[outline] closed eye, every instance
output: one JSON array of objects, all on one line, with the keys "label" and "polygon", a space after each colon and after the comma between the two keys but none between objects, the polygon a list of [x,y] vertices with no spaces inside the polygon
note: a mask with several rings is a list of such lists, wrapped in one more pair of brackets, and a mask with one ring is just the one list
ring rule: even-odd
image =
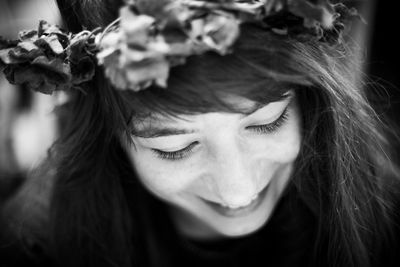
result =
[{"label": "closed eye", "polygon": [[274,121],[270,123],[261,125],[257,125],[247,126],[246,129],[253,131],[260,134],[265,134],[272,133],[278,130],[287,120],[289,116],[288,109],[288,107],[286,107],[284,111],[280,116],[279,118]]},{"label": "closed eye", "polygon": [[151,149],[153,153],[155,153],[157,157],[161,158],[162,159],[174,161],[172,160],[179,160],[184,158],[190,155],[195,147],[195,146],[199,144],[199,142],[197,141],[192,143],[191,144],[184,148],[176,151],[165,151],[157,149]]},{"label": "closed eye", "polygon": [[[194,149],[199,143],[197,140],[189,145],[179,150],[173,151],[165,151],[158,149],[150,149],[155,155],[161,159],[173,161],[183,159],[187,157],[192,153]],[[287,120],[289,116],[288,107],[286,107],[282,114],[279,117],[279,118],[272,122],[267,124],[259,125],[247,126],[246,129],[253,131],[259,134],[265,134],[272,133],[278,130]]]}]

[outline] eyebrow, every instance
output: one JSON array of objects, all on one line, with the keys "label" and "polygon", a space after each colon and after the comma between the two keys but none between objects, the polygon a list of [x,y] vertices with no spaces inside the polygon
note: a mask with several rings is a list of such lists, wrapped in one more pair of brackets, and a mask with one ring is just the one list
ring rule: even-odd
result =
[{"label": "eyebrow", "polygon": [[166,136],[179,135],[195,133],[197,131],[193,130],[182,129],[171,127],[160,127],[151,126],[141,129],[135,129],[132,131],[132,135],[143,138],[153,138]]},{"label": "eyebrow", "polygon": [[[161,126],[147,125],[149,126],[144,126],[143,129],[138,129],[134,127],[134,128],[131,133],[133,135],[137,137],[144,138],[152,138],[170,136],[177,135],[181,135],[195,133],[198,131],[194,130],[182,129],[173,127],[165,126]],[[250,108],[247,108],[246,111],[242,111],[244,115],[249,116],[253,114],[259,110],[260,109],[268,105],[269,103],[268,104],[260,103],[256,103],[255,105]],[[283,95],[278,101],[282,101],[288,97],[288,95]]]}]

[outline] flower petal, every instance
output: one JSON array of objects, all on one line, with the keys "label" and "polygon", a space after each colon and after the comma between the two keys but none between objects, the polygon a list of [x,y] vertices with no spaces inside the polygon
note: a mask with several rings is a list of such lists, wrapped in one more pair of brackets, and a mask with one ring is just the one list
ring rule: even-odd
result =
[{"label": "flower petal", "polygon": [[10,48],[11,47],[15,47],[18,43],[20,41],[16,40],[10,40],[4,39],[1,35],[0,38],[0,49]]},{"label": "flower petal", "polygon": [[305,27],[314,27],[315,23],[319,23],[323,28],[332,28],[335,16],[333,6],[326,0],[322,0],[318,1],[318,5],[312,3],[306,0],[290,0],[289,3],[289,10],[294,14],[305,19]]},{"label": "flower petal", "polygon": [[7,48],[5,49],[1,49],[0,52],[0,63],[5,65],[7,64],[11,64],[13,63],[13,59],[10,55],[10,51],[14,49],[12,48]]},{"label": "flower petal", "polygon": [[88,56],[86,56],[81,58],[78,62],[72,63],[71,62],[71,67],[72,83],[75,84],[80,84],[87,81],[91,80],[94,76],[96,67],[94,62],[92,58]]},{"label": "flower petal", "polygon": [[38,32],[35,30],[25,30],[20,32],[19,33],[19,37],[20,41],[28,41],[33,42],[38,39]]},{"label": "flower petal", "polygon": [[10,51],[10,56],[13,60],[12,64],[27,62],[29,62],[39,56],[44,55],[43,51],[38,48],[35,44],[30,41],[23,41],[18,44],[15,48]]},{"label": "flower petal", "polygon": [[54,54],[59,55],[63,53],[64,53],[64,49],[59,40],[57,36],[58,35],[50,35],[46,36],[43,36],[34,42],[34,44],[41,48],[45,50],[49,50],[53,52]]},{"label": "flower petal", "polygon": [[126,77],[129,84],[129,89],[137,91],[136,85],[148,81],[154,81],[157,85],[162,87],[166,87],[166,82],[168,78],[169,70],[169,65],[167,61],[162,58],[157,58],[159,59],[148,60],[135,64],[131,64],[126,70]]},{"label": "flower petal", "polygon": [[136,15],[127,7],[123,7],[120,12],[121,18],[120,26],[126,38],[125,40],[127,44],[132,44],[139,45],[144,47],[149,40],[151,33],[151,28],[155,21],[155,18],[145,15]]},{"label": "flower petal", "polygon": [[70,71],[71,73],[69,65],[64,63],[60,58],[55,58],[50,60],[48,59],[44,56],[40,56],[35,59],[30,63],[34,66],[37,66],[53,72],[58,74],[63,78],[59,80],[59,83],[65,83],[69,81],[71,76]]},{"label": "flower petal", "polygon": [[227,53],[239,35],[239,22],[233,15],[229,14],[219,14],[211,14],[206,17],[204,28],[204,33],[203,40],[207,45],[216,50],[223,55]]}]

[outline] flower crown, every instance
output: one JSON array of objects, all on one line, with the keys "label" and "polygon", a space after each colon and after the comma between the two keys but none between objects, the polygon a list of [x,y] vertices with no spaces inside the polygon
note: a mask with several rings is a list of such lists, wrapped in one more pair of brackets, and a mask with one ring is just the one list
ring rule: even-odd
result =
[{"label": "flower crown", "polygon": [[315,4],[305,0],[127,0],[120,10],[120,17],[104,29],[84,30],[74,35],[44,21],[40,21],[38,30],[20,31],[18,40],[6,40],[0,36],[0,68],[10,83],[25,85],[32,89],[49,95],[57,90],[68,90],[72,88],[81,88],[82,84],[91,80],[95,73],[96,65],[102,65],[105,75],[116,89],[139,91],[153,85],[166,88],[170,68],[184,63],[188,56],[201,54],[210,51],[223,55],[231,52],[233,44],[240,34],[240,23],[257,23],[267,30],[277,34],[306,41],[312,39],[333,45],[341,42],[341,35],[347,20],[357,15],[356,10],[347,8],[342,4],[332,4],[327,0],[316,0]]}]

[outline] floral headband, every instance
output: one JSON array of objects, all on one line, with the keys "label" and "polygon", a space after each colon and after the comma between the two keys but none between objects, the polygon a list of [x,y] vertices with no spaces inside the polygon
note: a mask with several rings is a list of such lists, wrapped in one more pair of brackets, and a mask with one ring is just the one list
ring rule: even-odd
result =
[{"label": "floral headband", "polygon": [[344,26],[351,17],[357,16],[356,10],[347,8],[342,4],[332,4],[327,0],[316,0],[314,4],[306,0],[126,0],[124,6],[120,8],[120,17],[104,29],[86,30],[74,34],[64,31],[57,26],[49,24],[45,21],[40,21],[38,30],[20,31],[18,40],[6,40],[0,36],[0,68],[10,83],[24,85],[34,90],[50,95],[57,90],[79,89],[83,83],[90,81],[94,76],[97,64],[103,66],[105,76],[116,89],[139,91],[153,85],[166,88],[170,68],[184,63],[188,56],[201,54],[210,51],[223,55],[231,52],[233,44],[240,34],[240,23],[257,23],[268,31],[305,41],[313,39],[333,45],[339,43]]}]

